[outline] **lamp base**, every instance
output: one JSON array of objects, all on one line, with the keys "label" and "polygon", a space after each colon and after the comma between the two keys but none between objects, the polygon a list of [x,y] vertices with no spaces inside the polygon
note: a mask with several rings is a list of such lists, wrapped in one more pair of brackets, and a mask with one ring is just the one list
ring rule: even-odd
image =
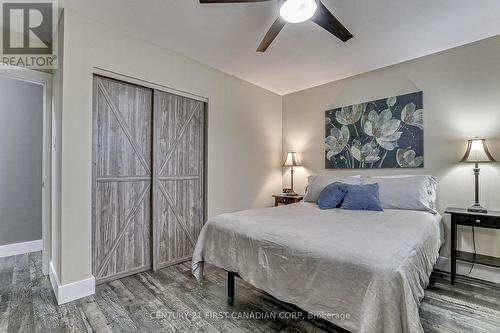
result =
[{"label": "lamp base", "polygon": [[479,213],[483,213],[486,214],[488,212],[486,208],[481,206],[482,205],[473,205],[466,210],[469,212]]}]

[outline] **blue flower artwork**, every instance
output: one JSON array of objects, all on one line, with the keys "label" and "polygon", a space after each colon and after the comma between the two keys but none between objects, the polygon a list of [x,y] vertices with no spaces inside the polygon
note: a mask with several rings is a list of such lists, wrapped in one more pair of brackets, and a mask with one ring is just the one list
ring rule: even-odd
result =
[{"label": "blue flower artwork", "polygon": [[423,126],[423,92],[417,92],[409,94],[363,103],[326,111],[325,116],[325,168],[330,169],[400,168],[420,168],[424,167]]}]

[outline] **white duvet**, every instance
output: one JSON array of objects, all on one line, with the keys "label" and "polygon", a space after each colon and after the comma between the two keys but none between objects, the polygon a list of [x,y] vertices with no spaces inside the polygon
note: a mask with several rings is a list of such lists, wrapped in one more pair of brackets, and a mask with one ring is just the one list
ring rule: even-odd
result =
[{"label": "white duvet", "polygon": [[331,210],[320,210],[315,203],[299,203],[294,205],[244,211],[220,215],[210,220],[204,227],[199,237],[193,256],[193,273],[198,281],[202,280],[204,262],[226,270],[239,273],[243,280],[285,302],[293,303],[304,310],[322,317],[341,327],[353,332],[422,332],[418,309],[443,240],[441,216],[421,211],[389,210],[378,212]]}]

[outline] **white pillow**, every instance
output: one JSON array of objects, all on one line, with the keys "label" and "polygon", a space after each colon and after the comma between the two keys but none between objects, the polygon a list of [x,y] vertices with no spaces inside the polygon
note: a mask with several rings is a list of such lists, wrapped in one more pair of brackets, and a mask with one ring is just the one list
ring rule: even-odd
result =
[{"label": "white pillow", "polygon": [[437,178],[433,176],[423,175],[410,175],[406,176],[378,177],[368,177],[363,180],[363,184],[368,184],[379,183],[379,196],[381,204],[384,209],[398,209],[409,210],[428,211],[437,215],[436,204]]},{"label": "white pillow", "polygon": [[349,184],[354,185],[359,185],[363,182],[361,176],[347,176],[343,177],[321,176],[308,176],[308,184],[305,195],[303,200],[306,202],[317,202],[320,194],[323,189],[330,184],[336,182],[340,182]]}]

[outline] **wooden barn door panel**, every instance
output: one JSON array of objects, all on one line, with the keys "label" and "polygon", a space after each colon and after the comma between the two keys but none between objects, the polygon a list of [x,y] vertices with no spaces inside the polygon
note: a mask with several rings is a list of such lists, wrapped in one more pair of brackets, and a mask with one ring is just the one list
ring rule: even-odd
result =
[{"label": "wooden barn door panel", "polygon": [[92,230],[93,254],[93,274],[98,282],[104,282],[115,278],[151,268],[151,190],[152,176],[151,170],[152,122],[152,90],[101,77],[94,76],[93,125],[93,162],[93,226]]},{"label": "wooden barn door panel", "polygon": [[197,239],[204,222],[204,121],[205,103],[164,92],[154,91],[153,170],[153,269],[157,269],[190,259]]}]

